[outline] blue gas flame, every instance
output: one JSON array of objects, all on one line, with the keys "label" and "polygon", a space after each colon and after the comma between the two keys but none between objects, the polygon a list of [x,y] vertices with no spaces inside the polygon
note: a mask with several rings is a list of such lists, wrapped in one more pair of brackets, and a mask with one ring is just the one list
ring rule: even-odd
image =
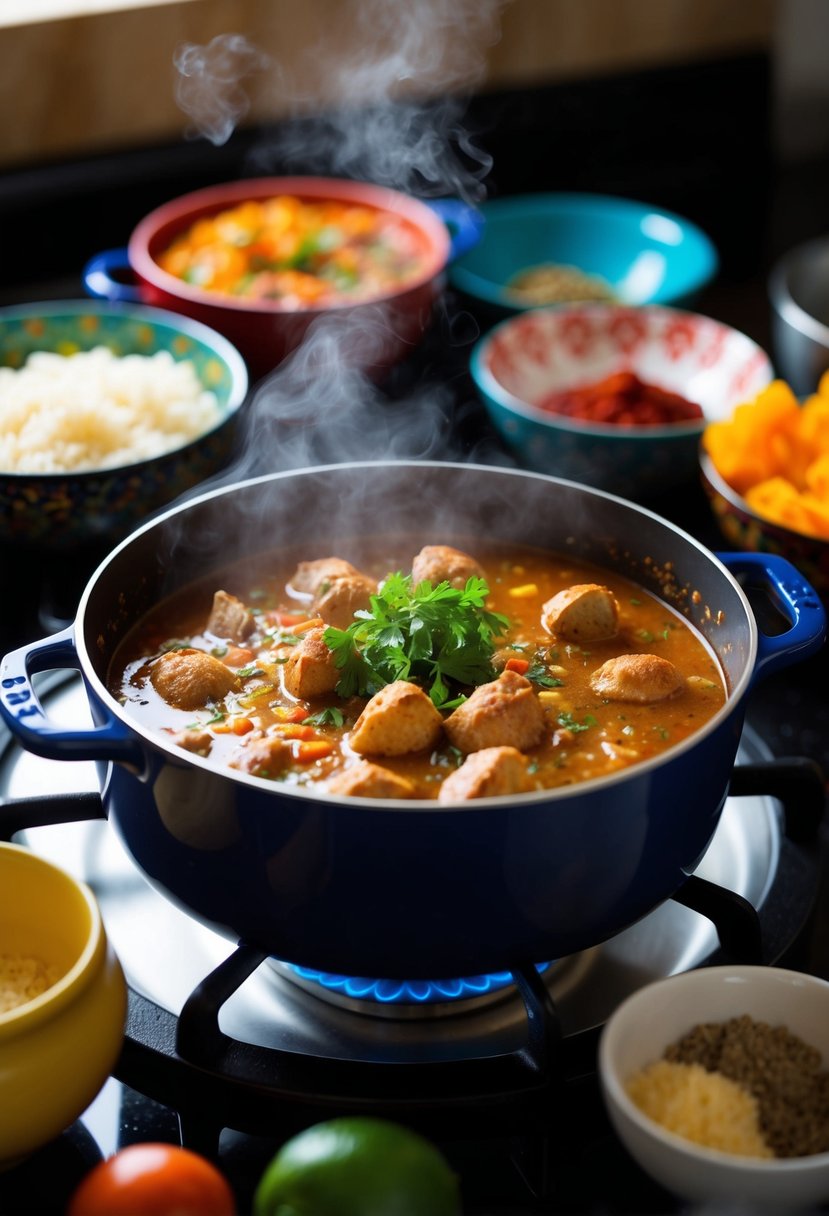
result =
[{"label": "blue gas flame", "polygon": [[[424,980],[394,980],[347,976],[289,964],[292,970],[302,979],[316,983],[328,990],[356,1000],[371,1001],[383,1004],[428,1004],[463,1000],[494,993],[515,983],[511,971],[503,971],[463,978]],[[550,963],[537,964],[537,970],[542,974]]]}]

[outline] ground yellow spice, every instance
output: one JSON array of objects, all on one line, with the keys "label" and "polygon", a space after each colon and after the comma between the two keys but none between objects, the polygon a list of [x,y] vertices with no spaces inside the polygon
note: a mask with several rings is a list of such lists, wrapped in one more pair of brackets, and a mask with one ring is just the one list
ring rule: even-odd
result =
[{"label": "ground yellow spice", "polygon": [[652,1063],[628,1079],[626,1087],[631,1100],[650,1118],[668,1130],[696,1143],[725,1152],[744,1156],[769,1158],[774,1155],[760,1131],[758,1101],[737,1083],[720,1074],[708,1071],[699,1064],[676,1063],[662,1059]]},{"label": "ground yellow spice", "polygon": [[37,957],[12,954],[0,953],[0,1014],[8,1012],[28,1002],[48,989],[61,977],[61,970],[54,964],[47,964]]}]

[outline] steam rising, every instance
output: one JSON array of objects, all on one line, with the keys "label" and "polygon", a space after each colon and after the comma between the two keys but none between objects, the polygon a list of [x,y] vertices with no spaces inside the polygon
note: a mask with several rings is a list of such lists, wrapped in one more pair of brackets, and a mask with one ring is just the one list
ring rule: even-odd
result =
[{"label": "steam rising", "polygon": [[175,53],[177,103],[193,124],[191,134],[202,135],[217,145],[225,143],[251,107],[246,85],[253,76],[260,95],[275,98],[295,123],[253,153],[258,169],[294,170],[357,178],[420,194],[457,194],[470,200],[483,197],[482,180],[491,168],[489,157],[476,148],[461,124],[464,96],[480,81],[485,67],[484,48],[498,41],[503,0],[348,0],[334,9],[341,23],[293,65],[277,63],[239,33],[219,35],[206,45],[184,44]]},{"label": "steam rising", "polygon": [[[249,110],[248,83],[278,91],[290,119],[252,153],[252,169],[258,173],[310,173],[368,181],[420,196],[456,195],[471,203],[481,200],[491,163],[461,124],[465,96],[484,75],[484,49],[498,40],[503,0],[348,0],[333,9],[334,28],[298,62],[276,64],[239,34],[221,35],[205,46],[184,45],[176,54],[177,101],[197,132],[218,145],[225,142]],[[381,347],[389,315],[362,309],[359,323],[343,308],[314,323],[299,348],[257,387],[246,408],[246,431],[237,460],[221,479],[225,482],[271,471],[358,460],[463,458],[450,447],[453,402],[448,385],[423,380],[391,399],[364,373]],[[439,305],[434,330],[450,348],[474,336],[471,317],[450,319]],[[472,458],[485,460],[487,453],[478,445]]]},{"label": "steam rising", "polygon": [[[346,7],[355,20],[354,55],[349,57],[322,49],[329,102],[323,117],[313,116],[300,128],[285,132],[267,152],[290,168],[305,163],[309,171],[356,177],[421,195],[456,194],[470,201],[483,197],[482,181],[491,168],[490,158],[475,148],[461,124],[463,97],[481,78],[484,66],[482,48],[497,41],[502,0],[360,0]],[[296,94],[295,114],[312,114],[314,105]]]},{"label": "steam rising", "polygon": [[175,95],[178,106],[193,120],[194,128],[190,135],[203,135],[215,145],[222,145],[229,139],[240,120],[247,115],[251,104],[241,82],[248,75],[274,68],[270,58],[250,44],[241,34],[218,35],[206,46],[186,44],[177,49],[173,61],[178,73]]},{"label": "steam rising", "polygon": [[[346,313],[316,320],[301,345],[282,362],[277,370],[258,384],[246,406],[248,424],[233,467],[220,476],[221,482],[270,472],[363,460],[472,460],[478,463],[505,463],[498,447],[489,437],[476,435],[462,447],[459,438],[466,414],[477,410],[477,402],[457,403],[451,384],[428,380],[400,386],[399,391],[389,392],[388,382],[377,386],[344,352],[359,347],[364,358],[379,350],[384,330],[371,316],[360,323]],[[431,341],[464,350],[477,332],[471,317],[450,318],[444,310],[436,316]]]}]

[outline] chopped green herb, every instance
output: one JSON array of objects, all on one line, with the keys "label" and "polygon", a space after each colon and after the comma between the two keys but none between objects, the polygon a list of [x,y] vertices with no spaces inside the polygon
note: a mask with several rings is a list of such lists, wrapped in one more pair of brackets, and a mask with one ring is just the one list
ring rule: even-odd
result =
[{"label": "chopped green herb", "polygon": [[336,690],[340,696],[370,696],[387,684],[397,680],[422,681],[436,707],[445,708],[457,695],[457,687],[480,685],[496,677],[492,662],[496,639],[510,626],[507,617],[484,608],[488,587],[483,578],[471,577],[464,588],[455,588],[445,581],[433,587],[428,581],[413,587],[411,576],[398,572],[387,576],[380,590],[371,597],[370,609],[355,612],[356,621],[344,630],[328,627],[323,635],[325,643],[334,653],[336,665],[342,674]]},{"label": "chopped green herb", "polygon": [[342,727],[344,723],[344,716],[341,710],[334,706],[329,706],[316,713],[311,715],[303,720],[303,724],[317,726],[331,725],[337,727]]},{"label": "chopped green herb", "polygon": [[228,652],[228,648],[225,646],[214,646],[210,651],[211,656],[218,658],[224,657]]},{"label": "chopped green herb", "polygon": [[641,629],[637,631],[637,636],[643,641],[647,642],[651,642],[654,640],[654,636],[651,631],[645,629]]},{"label": "chopped green herb", "polygon": [[580,733],[598,724],[596,718],[591,714],[587,714],[581,723],[577,722],[571,711],[562,711],[557,718],[558,725],[575,733]]},{"label": "chopped green herb", "polygon": [[564,686],[564,681],[558,677],[552,676],[544,665],[540,663],[533,663],[528,669],[525,674],[527,679],[540,686],[546,688],[553,688]]},{"label": "chopped green herb", "polygon": [[641,606],[642,602],[640,599],[631,597],[629,601],[631,605],[636,607]]},{"label": "chopped green herb", "polygon": [[246,679],[251,677],[264,675],[263,670],[255,665],[249,665],[249,666],[238,669],[237,674],[241,678]]}]

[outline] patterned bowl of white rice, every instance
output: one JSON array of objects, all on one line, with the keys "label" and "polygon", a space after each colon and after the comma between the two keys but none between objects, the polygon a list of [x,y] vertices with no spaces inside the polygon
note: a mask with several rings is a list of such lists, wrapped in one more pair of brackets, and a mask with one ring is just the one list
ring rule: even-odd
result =
[{"label": "patterned bowl of white rice", "polygon": [[248,373],[241,355],[222,335],[191,319],[155,308],[98,301],[59,301],[0,308],[0,541],[52,548],[97,541],[116,542],[154,512],[217,472],[230,459],[239,413],[248,391]]}]

